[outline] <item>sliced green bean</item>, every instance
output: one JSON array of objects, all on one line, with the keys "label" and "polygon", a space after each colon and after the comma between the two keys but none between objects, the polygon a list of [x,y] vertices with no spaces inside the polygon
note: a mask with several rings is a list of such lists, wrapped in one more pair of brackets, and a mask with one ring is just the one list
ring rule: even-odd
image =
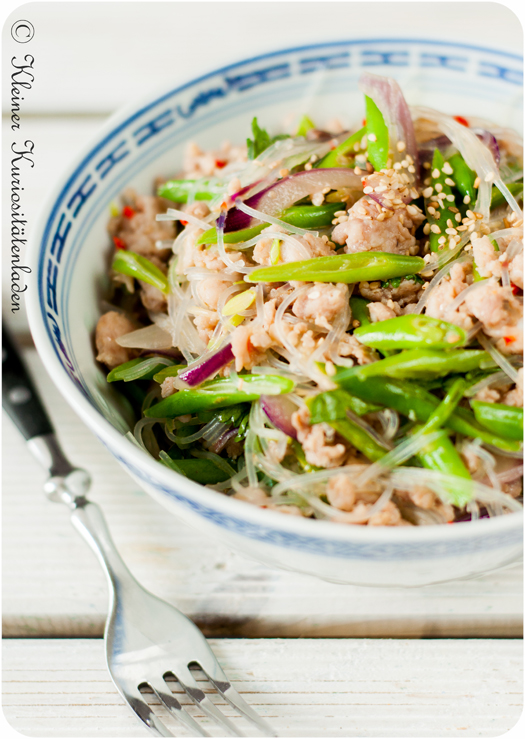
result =
[{"label": "sliced green bean", "polygon": [[380,170],[385,167],[388,159],[389,151],[389,132],[383,116],[381,112],[373,100],[369,97],[365,95],[366,113],[366,130],[367,140],[368,160],[373,166],[375,170]]},{"label": "sliced green bean", "polygon": [[413,273],[424,269],[425,263],[422,258],[405,256],[383,252],[361,252],[357,253],[336,255],[289,263],[276,266],[259,268],[250,273],[250,282],[279,282],[294,281],[350,283],[381,280]]},{"label": "sliced green bean", "polygon": [[171,369],[174,361],[164,357],[160,360],[156,357],[143,358],[133,359],[114,368],[110,371],[106,378],[108,382],[121,381],[128,382],[140,379],[143,380],[150,380],[154,378],[154,375],[164,368]]},{"label": "sliced green bean", "polygon": [[223,184],[204,179],[193,180],[189,179],[174,179],[166,182],[160,185],[157,190],[157,195],[172,201],[179,203],[186,203],[189,199],[209,201],[218,195],[223,190],[224,186]]},{"label": "sliced green bean", "polygon": [[359,321],[360,327],[364,328],[373,325],[370,318],[368,306],[370,301],[363,298],[353,296],[350,299],[350,303],[352,319]]},{"label": "sliced green bean", "polygon": [[455,186],[463,198],[468,197],[468,203],[475,203],[477,195],[474,185],[477,175],[466,163],[461,154],[458,152],[450,157],[448,161],[453,171],[451,176],[455,183]]},{"label": "sliced green bean", "polygon": [[300,121],[296,132],[296,136],[306,136],[309,130],[315,129],[315,125],[311,119],[307,115],[303,115]]},{"label": "sliced green bean", "polygon": [[214,408],[221,408],[255,400],[264,394],[275,395],[290,392],[294,386],[293,381],[287,378],[270,375],[243,375],[236,378],[221,378],[203,383],[198,389],[182,389],[146,410],[145,416],[155,418],[167,418],[196,413]]},{"label": "sliced green bean", "polygon": [[361,378],[384,376],[399,379],[407,379],[418,378],[431,379],[457,372],[462,373],[477,369],[484,363],[489,363],[493,361],[487,351],[472,349],[453,349],[447,352],[438,350],[426,349],[409,349],[376,362],[351,368],[349,372]]},{"label": "sliced green bean", "polygon": [[117,272],[130,276],[143,281],[155,287],[164,293],[169,293],[169,286],[167,278],[158,267],[145,257],[134,252],[126,250],[119,249],[115,254],[112,265],[112,269]]},{"label": "sliced green bean", "polygon": [[348,408],[357,415],[360,416],[380,410],[382,406],[375,404],[366,402],[358,398],[343,390],[332,390],[315,395],[307,400],[307,405],[310,411],[311,423],[313,424],[346,418],[346,412]]},{"label": "sliced green bean", "polygon": [[[332,378],[339,386],[365,401],[376,403],[395,410],[414,421],[426,422],[440,402],[433,394],[413,382],[396,380],[383,377],[372,377],[362,379],[345,369],[337,371],[336,375]],[[520,446],[517,442],[505,439],[495,434],[491,433],[477,422],[474,416],[468,409],[457,407],[445,423],[444,426],[471,438],[478,438],[487,443],[507,451],[520,451]]]},{"label": "sliced green bean", "polygon": [[344,158],[347,154],[351,154],[355,153],[354,147],[361,141],[366,132],[366,127],[363,127],[337,146],[323,157],[319,162],[315,164],[315,168],[331,168],[344,167],[348,166],[348,162]]},{"label": "sliced green bean", "polygon": [[168,467],[194,481],[204,485],[211,484],[215,484],[226,481],[229,477],[228,473],[218,467],[209,459],[172,459],[167,452],[161,451],[159,455],[161,461]]},{"label": "sliced green bean", "polygon": [[[490,208],[494,209],[504,204],[506,201],[504,196],[499,189],[493,185],[492,192]],[[507,187],[512,195],[516,197],[516,196],[523,195],[523,182],[515,182],[513,183],[507,183]]]},{"label": "sliced green bean", "polygon": [[470,404],[474,412],[476,420],[483,426],[492,430],[499,435],[505,438],[520,441],[523,439],[523,408],[520,408],[503,404],[490,403],[472,400]]},{"label": "sliced green bean", "polygon": [[[446,233],[446,229],[450,227],[447,222],[451,221],[453,227],[458,224],[455,220],[455,212],[450,210],[450,207],[455,207],[455,200],[451,187],[446,181],[451,176],[442,171],[446,161],[437,147],[434,152],[431,171],[431,184],[432,192],[431,196],[425,198],[425,210],[430,228],[429,239],[430,251],[437,252],[442,249],[449,242],[449,237]],[[445,241],[439,242],[443,237]],[[437,197],[442,195],[445,197]]]},{"label": "sliced green bean", "polygon": [[380,349],[409,349],[413,348],[446,349],[462,346],[467,342],[467,334],[465,330],[451,323],[424,315],[414,315],[409,314],[366,325],[362,325],[354,331],[354,334],[363,345]]},{"label": "sliced green bean", "polygon": [[374,463],[383,457],[388,453],[389,449],[383,446],[358,424],[348,418],[333,420],[328,422],[331,427],[351,444],[356,449]]}]

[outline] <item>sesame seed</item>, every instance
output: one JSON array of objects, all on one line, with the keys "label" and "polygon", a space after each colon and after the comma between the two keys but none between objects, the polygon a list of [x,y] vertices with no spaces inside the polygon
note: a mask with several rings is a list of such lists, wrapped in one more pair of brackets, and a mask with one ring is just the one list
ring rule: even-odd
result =
[{"label": "sesame seed", "polygon": [[309,171],[312,170],[312,164],[309,162],[305,164],[305,170]]},{"label": "sesame seed", "polygon": [[446,242],[446,238],[445,236],[441,236],[438,240],[439,245],[440,244],[444,244]]},{"label": "sesame seed", "polygon": [[449,162],[445,162],[444,166],[442,168],[442,172],[449,175],[452,174],[453,174],[453,170]]},{"label": "sesame seed", "polygon": [[479,186],[481,181],[478,175],[475,180],[473,184],[473,187],[477,189]]},{"label": "sesame seed", "polygon": [[473,211],[469,209],[466,211],[466,215],[471,219],[475,219],[475,215]]},{"label": "sesame seed", "polygon": [[471,199],[469,195],[465,195],[463,199],[463,203],[465,204],[469,204],[471,201]]},{"label": "sesame seed", "polygon": [[341,216],[346,215],[346,211],[342,210],[341,210],[334,212],[334,217],[338,217]]},{"label": "sesame seed", "polygon": [[475,227],[475,223],[471,224],[468,228],[468,229],[470,232],[474,231],[476,226]]},{"label": "sesame seed", "polygon": [[399,152],[403,152],[406,148],[406,146],[405,142],[401,141],[398,141],[397,144],[397,149]]},{"label": "sesame seed", "polygon": [[443,187],[441,183],[436,183],[435,186],[436,191],[439,193],[441,193],[443,189]]},{"label": "sesame seed", "polygon": [[354,169],[354,173],[357,175],[361,175],[362,173],[362,171],[357,165]]},{"label": "sesame seed", "polygon": [[356,151],[356,152],[360,150],[361,146],[360,142],[358,142],[354,144],[354,151]]},{"label": "sesame seed", "polygon": [[415,174],[416,171],[414,165],[409,165],[408,170],[411,174]]},{"label": "sesame seed", "polygon": [[449,185],[450,186],[455,186],[455,181],[448,177],[446,178],[445,179],[445,184]]},{"label": "sesame seed", "polygon": [[445,228],[445,233],[449,234],[450,235],[457,235],[457,232],[455,228],[447,228],[446,230]]},{"label": "sesame seed", "polygon": [[455,214],[455,219],[457,222],[461,222],[462,218],[461,213],[460,214],[459,212]]},{"label": "sesame seed", "polygon": [[376,142],[377,140],[377,138],[375,134],[371,133],[372,134],[368,134],[367,139],[372,142]]},{"label": "sesame seed", "polygon": [[423,183],[425,187],[431,184],[431,178],[426,178]]},{"label": "sesame seed", "polygon": [[428,162],[424,162],[423,164],[423,168],[428,170],[429,169],[431,168],[431,164]]},{"label": "sesame seed", "polygon": [[433,188],[431,187],[427,187],[422,193],[425,198],[429,198],[433,193]]},{"label": "sesame seed", "polygon": [[440,176],[440,172],[438,168],[437,168],[432,171],[432,176],[435,180],[436,179]]},{"label": "sesame seed", "polygon": [[279,173],[280,177],[284,178],[285,177],[289,174],[289,170],[285,168],[284,168],[280,170],[279,169]]},{"label": "sesame seed", "polygon": [[466,225],[461,225],[457,227],[457,231],[458,231],[462,232],[467,230],[468,226]]},{"label": "sesame seed", "polygon": [[382,212],[377,216],[377,220],[381,222],[385,220],[386,216],[386,213]]},{"label": "sesame seed", "polygon": [[435,216],[436,214],[436,210],[434,208],[430,207],[428,207],[428,211],[430,215]]},{"label": "sesame seed", "polygon": [[308,294],[308,299],[313,299],[311,300],[318,299],[320,296],[320,292],[317,290],[315,290]]},{"label": "sesame seed", "polygon": [[430,232],[430,225],[428,222],[424,225],[423,229],[423,233],[426,235],[428,235]]},{"label": "sesame seed", "polygon": [[366,186],[363,191],[365,194],[369,194],[373,192],[374,192],[374,188],[370,186]]},{"label": "sesame seed", "polygon": [[485,182],[491,182],[495,177],[495,172],[491,171],[492,172],[488,172],[484,179]]},{"label": "sesame seed", "polygon": [[409,165],[414,164],[414,161],[411,155],[407,154],[406,157],[406,161],[407,161]]},{"label": "sesame seed", "polygon": [[447,222],[446,220],[447,227],[452,228],[453,226],[452,220],[451,219],[447,219]]},{"label": "sesame seed", "polygon": [[399,162],[395,162],[393,166],[393,169],[397,171],[401,169],[401,163]]},{"label": "sesame seed", "polygon": [[454,202],[455,199],[453,194],[449,194],[446,196],[446,200],[449,202]]},{"label": "sesame seed", "polygon": [[440,234],[441,232],[441,231],[440,227],[436,224],[432,224],[430,228],[431,231],[436,234]]}]

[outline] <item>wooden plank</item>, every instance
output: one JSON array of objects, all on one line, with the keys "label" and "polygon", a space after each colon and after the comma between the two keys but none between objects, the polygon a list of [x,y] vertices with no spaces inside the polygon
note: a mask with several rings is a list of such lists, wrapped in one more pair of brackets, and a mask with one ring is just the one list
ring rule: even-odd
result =
[{"label": "wooden plank", "polygon": [[[522,628],[522,580],[520,568],[507,569],[475,580],[447,583],[414,590],[391,589],[385,590],[336,585],[257,564],[204,536],[171,515],[139,489],[65,403],[46,373],[34,349],[28,348],[24,353],[68,455],[74,463],[87,468],[93,476],[92,498],[102,505],[118,548],[138,579],[153,592],[170,601],[195,620],[208,636],[364,637],[520,636]],[[3,603],[5,636],[102,636],[107,604],[106,583],[95,557],[69,523],[67,509],[47,501],[41,491],[45,475],[28,452],[9,419],[4,416],[3,451],[4,534],[3,539]]]},{"label": "wooden plank", "polygon": [[[349,640],[217,639],[209,642],[231,680],[249,703],[284,737],[382,737],[495,737],[509,731],[519,719],[522,703],[522,645],[520,640]],[[112,685],[105,667],[102,640],[13,640],[3,640],[3,711],[10,725],[26,736],[53,737],[138,737],[146,735]],[[195,673],[203,689],[239,727],[245,728],[233,710],[212,692],[201,673]],[[214,736],[219,734],[188,701],[176,683],[172,685],[177,696]],[[150,694],[145,697],[164,720],[167,716]],[[174,726],[176,737],[184,734]]]}]

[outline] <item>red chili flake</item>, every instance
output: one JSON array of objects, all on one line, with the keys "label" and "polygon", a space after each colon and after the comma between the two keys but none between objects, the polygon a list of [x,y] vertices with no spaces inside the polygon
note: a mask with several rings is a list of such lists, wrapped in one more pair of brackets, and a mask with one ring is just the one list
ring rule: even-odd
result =
[{"label": "red chili flake", "polygon": [[227,162],[228,161],[222,160],[217,160],[219,159],[215,160],[215,167],[221,169],[226,166]]},{"label": "red chili flake", "polygon": [[363,118],[362,121],[362,127],[365,127],[366,125],[366,118]]},{"label": "red chili flake", "polygon": [[126,246],[123,240],[116,236],[114,236],[113,239],[114,244],[116,249],[122,250],[126,250]]},{"label": "red chili flake", "polygon": [[514,342],[515,340],[515,338],[513,337],[504,337],[505,344],[508,345]]},{"label": "red chili flake", "polygon": [[180,220],[180,222],[183,226],[187,226],[188,225],[188,221],[182,220]]},{"label": "red chili flake", "polygon": [[454,120],[455,120],[465,127],[469,127],[469,123],[467,119],[461,116],[454,116]]},{"label": "red chili flake", "polygon": [[516,284],[512,283],[511,284],[511,288],[513,295],[521,295],[522,293],[522,291]]},{"label": "red chili flake", "polygon": [[127,218],[130,219],[135,215],[135,210],[129,206],[125,205],[122,211],[122,215]]}]

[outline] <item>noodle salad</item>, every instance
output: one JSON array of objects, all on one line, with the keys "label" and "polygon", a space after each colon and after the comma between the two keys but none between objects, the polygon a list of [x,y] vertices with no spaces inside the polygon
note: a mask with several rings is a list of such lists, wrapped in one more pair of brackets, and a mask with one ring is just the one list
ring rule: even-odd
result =
[{"label": "noodle salad", "polygon": [[337,121],[320,124],[303,115],[293,133],[271,136],[255,117],[246,143],[204,153],[194,142],[188,146],[182,172],[172,179],[155,182],[155,195],[125,191],[108,224],[114,248],[111,270],[112,292],[96,327],[97,360],[108,368],[107,379],[126,397],[136,420],[130,439],[165,466],[197,482],[262,508],[349,524],[403,526],[460,522],[522,510],[523,352],[523,147],[517,133],[481,120],[408,105],[395,80],[366,73],[359,79],[364,98],[362,125],[347,130]]}]

